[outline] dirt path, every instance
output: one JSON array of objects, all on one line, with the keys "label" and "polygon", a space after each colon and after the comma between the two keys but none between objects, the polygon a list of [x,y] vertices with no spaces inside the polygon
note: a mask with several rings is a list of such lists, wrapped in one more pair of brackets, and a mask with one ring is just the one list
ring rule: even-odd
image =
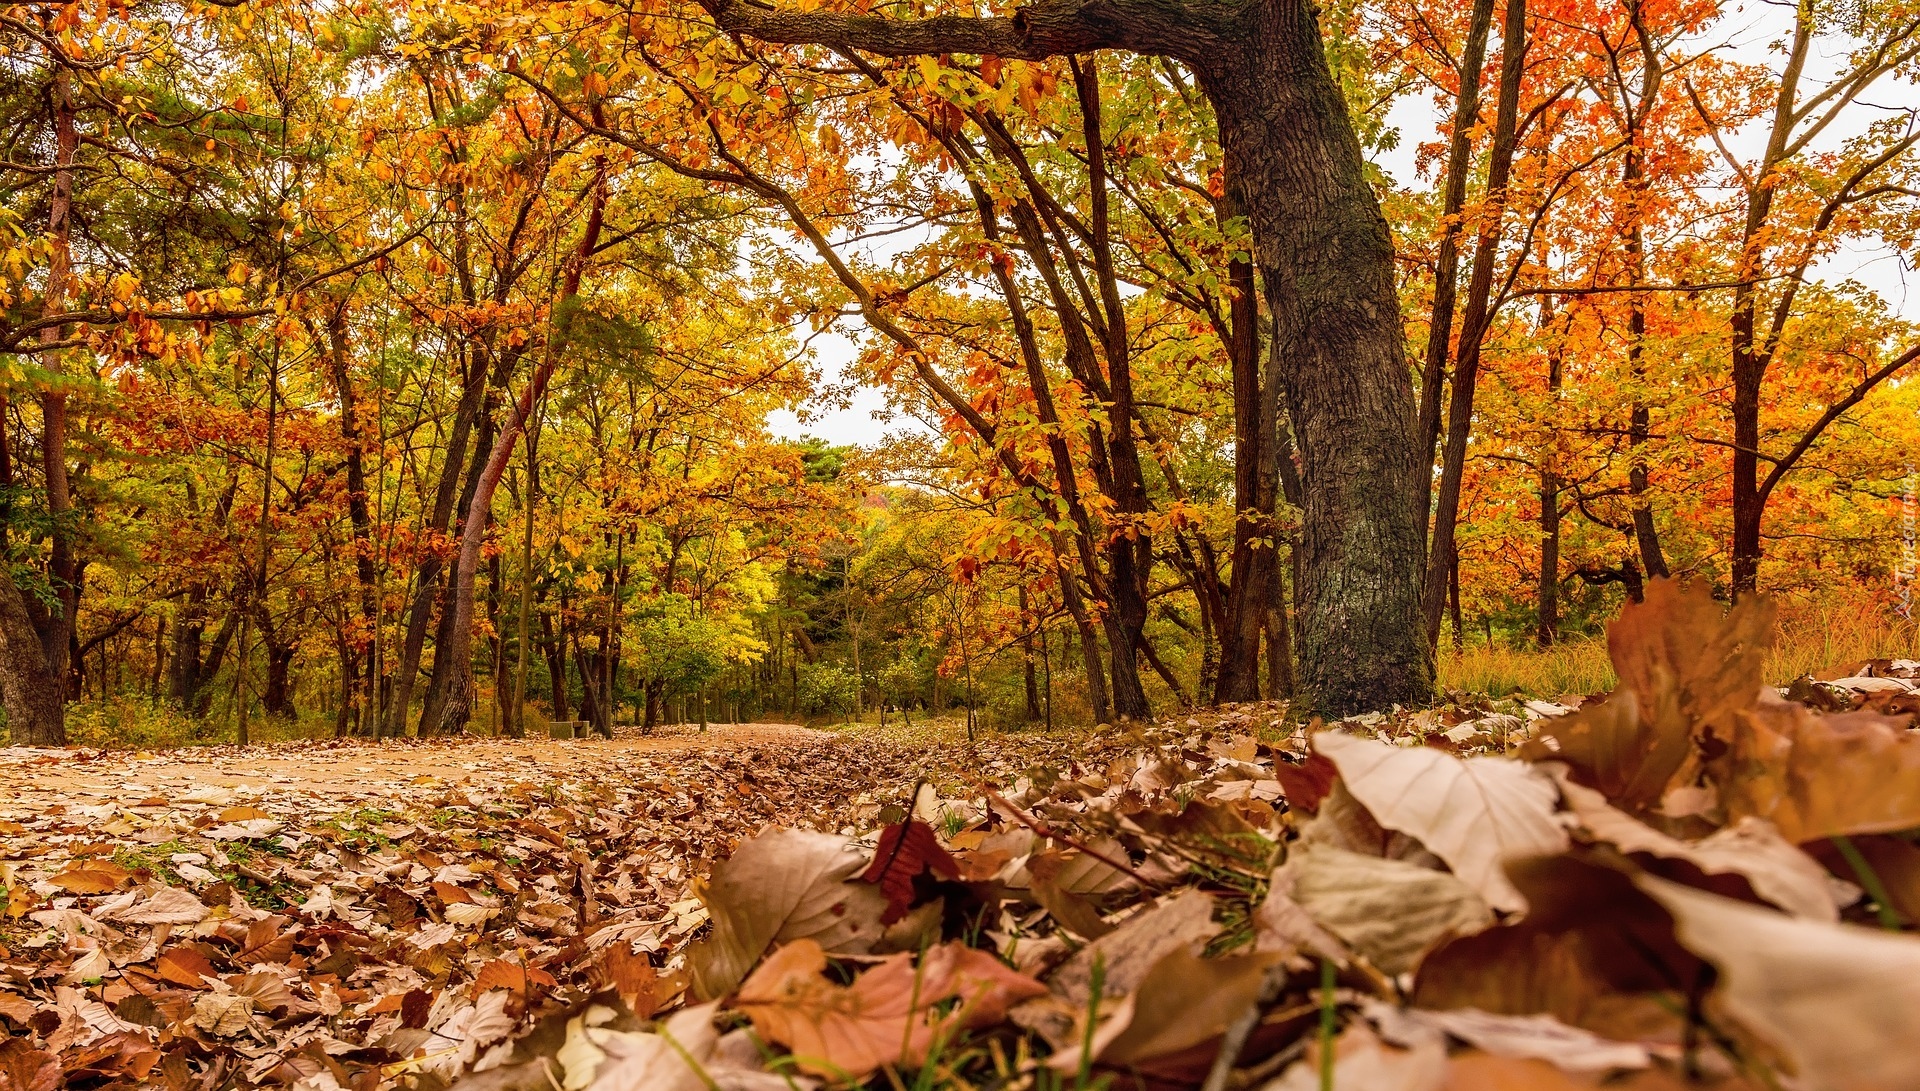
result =
[{"label": "dirt path", "polygon": [[252,746],[204,746],[152,751],[52,750],[0,747],[0,818],[21,818],[53,804],[155,807],[181,802],[308,802],[331,810],[373,800],[388,801],[441,787],[490,787],[551,779],[556,774],[609,774],[626,765],[644,765],[646,757],[784,746],[833,738],[832,734],[789,724],[715,725],[706,733],[672,731],[649,736],[623,734],[610,741],[472,738],[384,741],[322,740]]}]

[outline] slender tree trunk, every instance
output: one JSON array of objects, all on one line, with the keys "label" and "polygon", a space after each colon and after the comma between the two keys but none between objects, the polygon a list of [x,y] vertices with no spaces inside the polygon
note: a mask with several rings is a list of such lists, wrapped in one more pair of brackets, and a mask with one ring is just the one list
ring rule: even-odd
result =
[{"label": "slender tree trunk", "polygon": [[[1261,482],[1263,458],[1273,439],[1262,431],[1263,404],[1257,318],[1258,305],[1253,264],[1248,261],[1229,262],[1231,336],[1228,346],[1234,409],[1234,502],[1236,511],[1224,621],[1220,635],[1221,658],[1213,692],[1217,704],[1258,700],[1259,650],[1265,611],[1266,585],[1270,576],[1272,513],[1271,495],[1262,510]],[[1241,203],[1230,195],[1229,203],[1236,208]]]},{"label": "slender tree trunk", "polygon": [[[348,365],[348,336],[347,309],[344,302],[336,305],[327,322],[327,360],[339,402],[339,426],[345,450],[349,517],[352,530],[355,573],[358,584],[360,620],[369,646],[362,648],[357,640],[349,641],[342,669],[347,674],[346,691],[349,699],[371,710],[377,699],[372,690],[377,683],[370,646],[379,626],[378,581],[372,537],[373,525],[365,467],[364,443],[358,413],[357,396]],[[364,691],[356,697],[354,677],[364,662]]]},{"label": "slender tree trunk", "polygon": [[[1557,471],[1558,443],[1551,439],[1539,456],[1539,517],[1541,552],[1537,592],[1536,639],[1543,650],[1557,641],[1559,619],[1558,602],[1561,531],[1560,495],[1561,481]],[[1557,341],[1548,358],[1547,387],[1556,412],[1563,379],[1563,361]],[[1543,333],[1552,315],[1552,296],[1543,296],[1541,322]]]},{"label": "slender tree trunk", "polygon": [[453,677],[439,724],[443,733],[462,730],[470,715],[473,687],[470,650],[472,633],[474,579],[491,502],[519,434],[550,379],[567,341],[573,302],[577,296],[585,265],[597,245],[603,224],[607,193],[605,161],[597,160],[589,215],[580,241],[567,266],[554,306],[561,311],[541,360],[499,438],[479,480],[466,515],[454,577],[455,620],[451,643]]},{"label": "slender tree trunk", "polygon": [[1493,276],[1501,239],[1507,186],[1513,159],[1519,95],[1527,48],[1525,0],[1507,0],[1502,30],[1502,64],[1487,182],[1488,211],[1479,231],[1448,406],[1446,445],[1430,547],[1424,601],[1426,642],[1429,648],[1437,647],[1449,565],[1456,553],[1455,537],[1482,345],[1489,321]]},{"label": "slender tree trunk", "polygon": [[1479,119],[1480,84],[1493,12],[1493,0],[1473,0],[1458,76],[1460,83],[1450,138],[1442,208],[1442,235],[1436,256],[1433,301],[1418,405],[1420,448],[1427,470],[1422,479],[1422,509],[1429,507],[1432,482],[1431,468],[1440,433],[1442,398],[1452,339],[1459,268],[1459,240],[1467,183],[1471,171],[1472,132]]}]

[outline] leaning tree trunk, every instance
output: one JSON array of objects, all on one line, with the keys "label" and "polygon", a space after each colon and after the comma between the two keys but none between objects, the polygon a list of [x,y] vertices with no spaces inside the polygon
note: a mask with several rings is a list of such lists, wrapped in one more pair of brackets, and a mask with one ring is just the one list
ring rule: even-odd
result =
[{"label": "leaning tree trunk", "polygon": [[[437,726],[442,734],[462,731],[471,715],[474,686],[471,657],[475,577],[492,501],[515,444],[546,387],[564,349],[571,323],[571,305],[578,292],[585,265],[598,243],[604,219],[607,185],[604,157],[597,160],[589,216],[577,248],[566,266],[562,288],[553,305],[562,314],[549,338],[545,352],[495,444],[475,487],[465,518],[454,576],[454,622],[450,639],[451,680]],[[611,725],[611,709],[606,722]]]},{"label": "leaning tree trunk", "polygon": [[725,30],[775,42],[817,44],[897,56],[967,53],[1031,60],[1108,48],[1177,58],[1193,69],[1214,105],[1229,183],[1245,194],[1259,269],[1284,355],[1287,408],[1302,449],[1305,497],[1299,606],[1301,681],[1313,709],[1330,715],[1426,701],[1432,693],[1432,668],[1420,621],[1424,510],[1412,386],[1402,341],[1391,238],[1365,173],[1363,155],[1343,96],[1327,64],[1315,7],[1304,0],[1256,0],[1236,5],[1197,0],[1038,0],[1007,18],[939,17],[916,21],[832,12],[781,11],[730,0],[702,0]]}]

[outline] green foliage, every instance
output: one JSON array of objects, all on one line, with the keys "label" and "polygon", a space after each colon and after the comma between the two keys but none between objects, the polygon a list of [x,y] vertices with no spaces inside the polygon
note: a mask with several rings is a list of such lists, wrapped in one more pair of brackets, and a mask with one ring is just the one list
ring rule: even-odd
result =
[{"label": "green foliage", "polygon": [[823,663],[809,663],[800,665],[798,692],[801,710],[808,713],[852,712],[858,698],[859,680],[848,670],[835,664]]}]

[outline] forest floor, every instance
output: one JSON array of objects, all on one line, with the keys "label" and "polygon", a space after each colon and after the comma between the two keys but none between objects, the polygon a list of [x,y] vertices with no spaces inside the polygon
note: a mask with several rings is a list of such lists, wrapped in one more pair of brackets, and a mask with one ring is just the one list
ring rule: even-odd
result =
[{"label": "forest floor", "polygon": [[[1089,1088],[1114,1075],[1126,1086],[1307,1091],[1314,1086],[1758,1091],[1792,1065],[1812,1087],[1920,1086],[1920,1057],[1894,1045],[1920,1037],[1920,939],[1898,934],[1920,920],[1920,662],[1878,662],[1840,682],[1761,691],[1759,617],[1665,588],[1618,625],[1621,654],[1643,684],[1577,712],[1545,701],[1479,703],[1350,719],[1311,734],[1275,703],[1230,706],[1108,731],[979,733],[949,719],[817,730],[790,724],[718,725],[602,740],[327,740],[146,750],[0,750],[0,1091],[290,1087],[295,1090],[698,1091],[702,1088]],[[1731,715],[1740,754],[1766,741],[1789,756],[1673,771],[1708,730],[1680,711],[1679,692]],[[1818,978],[1812,1008],[1754,984]],[[1553,947],[1553,989],[1535,990],[1544,944]],[[1370,1076],[1411,1064],[1421,1078],[1387,1083]],[[1679,819],[1652,808],[1707,795]]]},{"label": "forest floor", "polygon": [[344,802],[388,801],[420,796],[422,789],[520,782],[556,772],[611,774],[624,762],[662,755],[819,742],[831,738],[829,733],[788,724],[713,725],[708,732],[668,728],[650,736],[622,728],[613,740],[568,740],[461,737],[457,739],[373,742],[362,740],[293,742],[250,747],[196,746],[146,750],[45,750],[0,747],[0,817],[15,818],[51,803],[119,802],[132,807],[138,797],[159,801],[213,788],[212,795],[263,801],[309,796]]}]

